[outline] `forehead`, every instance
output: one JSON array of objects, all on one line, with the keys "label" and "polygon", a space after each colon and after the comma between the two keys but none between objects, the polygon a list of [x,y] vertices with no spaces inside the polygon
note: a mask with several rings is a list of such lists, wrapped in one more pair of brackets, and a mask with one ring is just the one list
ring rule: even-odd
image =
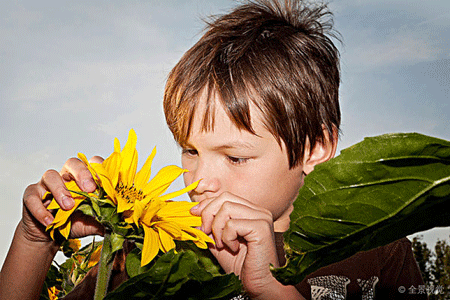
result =
[{"label": "forehead", "polygon": [[190,132],[188,140],[194,135],[202,134],[206,133],[211,134],[215,134],[219,137],[222,135],[227,135],[222,138],[233,136],[252,135],[259,136],[255,131],[256,127],[261,134],[265,129],[260,114],[254,104],[250,103],[249,108],[249,125],[251,130],[248,130],[242,126],[240,126],[234,122],[225,109],[217,93],[212,93],[208,97],[208,93],[203,93],[197,102],[195,111],[192,117]]}]

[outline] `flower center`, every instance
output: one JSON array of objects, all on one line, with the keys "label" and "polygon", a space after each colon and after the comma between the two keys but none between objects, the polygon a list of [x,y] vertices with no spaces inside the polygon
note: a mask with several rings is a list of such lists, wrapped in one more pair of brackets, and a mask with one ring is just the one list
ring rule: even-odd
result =
[{"label": "flower center", "polygon": [[142,190],[138,190],[132,185],[129,187],[121,182],[120,181],[116,187],[116,191],[121,195],[122,199],[124,199],[129,203],[134,203],[138,200],[139,201],[143,199],[143,194]]}]

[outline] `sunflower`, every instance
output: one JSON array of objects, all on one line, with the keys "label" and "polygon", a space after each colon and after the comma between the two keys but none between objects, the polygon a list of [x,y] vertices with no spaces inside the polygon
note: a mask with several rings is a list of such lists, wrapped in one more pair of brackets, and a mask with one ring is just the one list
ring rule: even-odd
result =
[{"label": "sunflower", "polygon": [[53,286],[49,288],[48,287],[48,291],[49,299],[52,300],[57,300],[58,298],[58,296],[57,296],[60,291],[54,286]]},{"label": "sunflower", "polygon": [[136,218],[138,218],[139,225],[143,227],[144,231],[144,243],[142,253],[141,266],[148,264],[157,254],[159,251],[166,252],[176,247],[174,240],[187,241],[192,241],[200,248],[207,249],[207,243],[215,243],[212,239],[200,230],[193,228],[201,225],[201,217],[193,216],[189,210],[198,203],[185,202],[150,202],[147,206],[139,215],[137,211],[134,212]]},{"label": "sunflower", "polygon": [[[206,248],[208,243],[213,243],[212,239],[202,232],[194,228],[201,225],[201,217],[192,215],[189,210],[197,203],[181,201],[170,202],[169,200],[194,189],[198,186],[198,181],[178,191],[163,195],[174,180],[188,170],[183,169],[173,165],[164,167],[150,180],[151,174],[151,167],[153,159],[156,154],[156,149],[154,149],[142,167],[137,173],[138,155],[136,148],[137,138],[134,130],[130,130],[127,142],[122,150],[118,138],[114,142],[114,152],[101,163],[89,163],[85,155],[81,153],[77,156],[85,163],[99,187],[105,191],[109,202],[114,205],[124,221],[144,229],[144,241],[142,259],[141,264],[145,265],[155,257],[159,250],[166,252],[175,247],[175,240],[191,240],[199,247]],[[48,228],[52,230],[58,228],[66,238],[70,231],[70,215],[84,198],[75,193],[74,198],[76,204],[72,210],[68,211],[59,210],[53,222]],[[68,190],[80,191],[76,184],[70,185],[67,184]],[[48,208],[60,208],[54,200]]]},{"label": "sunflower", "polygon": [[[201,217],[191,215],[190,210],[196,203],[183,201],[167,202],[171,199],[196,188],[198,181],[178,191],[163,195],[173,181],[187,170],[172,165],[164,167],[150,181],[151,171],[151,165],[156,152],[154,148],[139,172],[136,173],[138,158],[137,152],[135,148],[137,140],[135,132],[131,130],[126,144],[121,151],[119,140],[114,140],[114,153],[101,164],[91,163],[90,165],[94,173],[99,179],[111,201],[117,205],[117,212],[122,214],[124,220],[128,223],[144,228],[144,241],[141,265],[146,265],[156,256],[159,250],[166,252],[175,247],[175,240],[192,240],[198,247],[207,248],[207,243],[213,243],[212,239],[199,230],[194,228],[201,225]],[[80,157],[86,164],[90,164],[84,156]]]}]

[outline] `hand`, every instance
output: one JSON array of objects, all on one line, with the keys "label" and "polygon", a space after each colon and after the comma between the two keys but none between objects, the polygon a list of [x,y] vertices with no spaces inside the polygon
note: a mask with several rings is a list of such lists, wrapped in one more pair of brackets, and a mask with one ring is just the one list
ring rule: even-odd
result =
[{"label": "hand", "polygon": [[203,224],[201,229],[207,234],[213,234],[216,244],[209,249],[227,273],[232,272],[239,276],[247,293],[252,297],[263,297],[263,294],[271,293],[274,286],[279,287],[280,285],[272,275],[269,266],[279,267],[276,249],[273,225],[273,218],[271,212],[235,195],[228,193],[224,193],[219,196],[201,201],[197,206],[191,209],[192,214],[201,215]]},{"label": "hand", "polygon": [[[89,171],[83,162],[76,158],[70,158],[64,165],[60,173],[54,170],[49,170],[45,172],[40,181],[27,187],[24,193],[23,200],[23,213],[21,222],[19,226],[27,239],[34,242],[50,241],[50,237],[45,231],[46,226],[50,224],[54,218],[50,211],[46,209],[51,199],[42,199],[47,191],[51,193],[62,209],[68,210],[73,207],[74,203],[69,192],[66,188],[64,182],[75,180],[80,189],[86,192],[93,192],[96,188],[95,183]],[[71,238],[77,238],[96,234],[103,235],[103,227],[91,217],[76,212],[72,215]],[[93,157],[90,161],[100,163],[104,160],[99,157]]]}]

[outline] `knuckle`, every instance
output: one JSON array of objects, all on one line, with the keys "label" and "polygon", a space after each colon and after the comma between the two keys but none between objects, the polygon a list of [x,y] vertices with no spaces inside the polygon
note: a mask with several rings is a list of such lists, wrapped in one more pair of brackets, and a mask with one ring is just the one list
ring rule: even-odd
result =
[{"label": "knuckle", "polygon": [[224,210],[226,212],[230,212],[232,210],[233,204],[231,201],[224,201],[222,205],[222,210]]},{"label": "knuckle", "polygon": [[230,192],[226,191],[225,191],[221,193],[219,197],[219,198],[223,199],[227,199],[231,198],[231,194],[232,195]]},{"label": "knuckle", "polygon": [[48,169],[50,170],[45,171],[42,177],[42,181],[46,181],[50,178],[54,176],[55,174],[59,174],[56,170],[52,169]]},{"label": "knuckle", "polygon": [[36,183],[34,184],[32,184],[28,185],[24,191],[24,197],[27,196],[32,193],[37,189],[37,185],[39,184]]},{"label": "knuckle", "polygon": [[58,186],[55,191],[55,194],[62,195],[70,195],[70,194],[65,186],[66,185],[60,185],[62,186]]},{"label": "knuckle", "polygon": [[72,157],[70,158],[66,161],[64,165],[66,166],[67,165],[71,165],[79,163],[80,161],[79,159],[75,157]]},{"label": "knuckle", "polygon": [[105,160],[102,157],[98,156],[94,156],[88,161],[91,163],[101,163]]},{"label": "knuckle", "polygon": [[30,201],[30,196],[32,193],[32,189],[30,189],[30,185],[29,188],[28,186],[24,192],[23,198],[23,202],[26,206]]},{"label": "knuckle", "polygon": [[273,224],[272,220],[268,221],[270,220],[262,220],[264,219],[260,220],[260,226],[266,230],[267,231],[268,231],[272,232],[273,230]]},{"label": "knuckle", "polygon": [[273,215],[271,211],[267,209],[263,209],[265,210],[263,211],[265,214],[268,220],[273,221]]},{"label": "knuckle", "polygon": [[92,176],[88,169],[84,167],[73,171],[73,176],[76,180],[80,180],[90,178],[92,178]]},{"label": "knuckle", "polygon": [[230,219],[226,221],[224,225],[224,229],[227,230],[232,229],[230,228],[234,228],[236,220],[232,219]]},{"label": "knuckle", "polygon": [[209,223],[212,218],[212,216],[204,210],[201,214],[202,224],[207,225],[205,224],[209,224]]}]

